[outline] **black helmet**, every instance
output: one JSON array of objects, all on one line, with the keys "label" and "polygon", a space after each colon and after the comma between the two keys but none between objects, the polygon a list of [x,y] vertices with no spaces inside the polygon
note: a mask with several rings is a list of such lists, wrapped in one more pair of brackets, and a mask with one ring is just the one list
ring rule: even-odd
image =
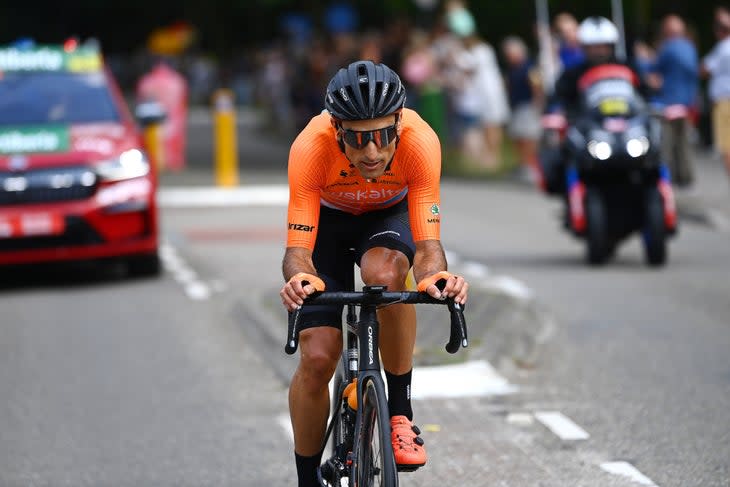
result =
[{"label": "black helmet", "polygon": [[352,62],[347,68],[341,68],[330,81],[327,88],[325,99],[325,107],[333,117],[342,120],[357,120],[374,119],[391,114],[402,108],[405,102],[405,90],[398,75],[386,65],[366,60]]}]

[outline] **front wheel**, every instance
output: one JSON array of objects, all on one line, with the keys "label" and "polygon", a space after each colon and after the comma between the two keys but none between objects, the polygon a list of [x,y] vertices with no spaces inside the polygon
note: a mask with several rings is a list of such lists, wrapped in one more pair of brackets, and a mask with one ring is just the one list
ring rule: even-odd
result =
[{"label": "front wheel", "polygon": [[612,246],[608,236],[608,222],[606,205],[601,193],[596,188],[588,188],[585,198],[586,230],[586,241],[587,245],[586,254],[586,258],[589,264],[594,265],[600,265],[605,263],[611,255],[612,251]]},{"label": "front wheel", "polygon": [[359,487],[397,487],[398,483],[397,472],[392,448],[390,422],[386,396],[383,384],[371,378],[367,378],[362,385],[362,397],[360,419],[356,432],[355,461],[353,465],[352,485]]},{"label": "front wheel", "polygon": [[651,188],[647,193],[645,199],[645,210],[643,230],[643,239],[646,263],[652,266],[661,266],[666,263],[667,255],[666,233],[663,197],[657,188]]}]

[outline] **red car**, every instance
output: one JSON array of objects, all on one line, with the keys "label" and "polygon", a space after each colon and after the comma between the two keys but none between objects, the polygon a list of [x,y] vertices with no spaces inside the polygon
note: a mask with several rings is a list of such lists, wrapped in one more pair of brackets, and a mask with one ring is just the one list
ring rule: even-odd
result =
[{"label": "red car", "polygon": [[110,72],[105,66],[97,48],[65,45],[22,48],[0,48],[0,265],[95,259],[117,257],[126,260],[130,274],[151,275],[159,274],[156,176],[143,149],[141,134]]}]

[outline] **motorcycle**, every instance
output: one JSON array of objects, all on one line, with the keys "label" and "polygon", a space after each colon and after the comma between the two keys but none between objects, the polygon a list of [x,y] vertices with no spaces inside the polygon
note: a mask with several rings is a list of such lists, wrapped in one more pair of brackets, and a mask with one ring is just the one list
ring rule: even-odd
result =
[{"label": "motorcycle", "polygon": [[544,166],[547,193],[562,195],[566,203],[565,224],[569,231],[586,242],[586,259],[589,264],[598,265],[605,263],[614,253],[618,245],[636,231],[643,237],[645,261],[652,266],[661,266],[667,262],[667,239],[677,232],[677,216],[669,169],[660,159],[661,123],[653,117],[635,87],[635,74],[623,65],[601,65],[588,70],[579,81],[582,104],[581,113],[569,127],[554,114],[543,118],[545,153],[559,154],[546,158],[558,161],[557,165]]}]

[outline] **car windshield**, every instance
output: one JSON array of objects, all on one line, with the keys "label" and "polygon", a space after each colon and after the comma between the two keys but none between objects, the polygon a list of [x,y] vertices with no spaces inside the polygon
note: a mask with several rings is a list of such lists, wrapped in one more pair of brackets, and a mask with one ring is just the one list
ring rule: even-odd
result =
[{"label": "car windshield", "polygon": [[120,121],[120,115],[116,108],[103,73],[99,72],[89,73],[49,72],[21,73],[7,73],[0,73],[0,125],[27,125],[53,123],[65,124]]}]

